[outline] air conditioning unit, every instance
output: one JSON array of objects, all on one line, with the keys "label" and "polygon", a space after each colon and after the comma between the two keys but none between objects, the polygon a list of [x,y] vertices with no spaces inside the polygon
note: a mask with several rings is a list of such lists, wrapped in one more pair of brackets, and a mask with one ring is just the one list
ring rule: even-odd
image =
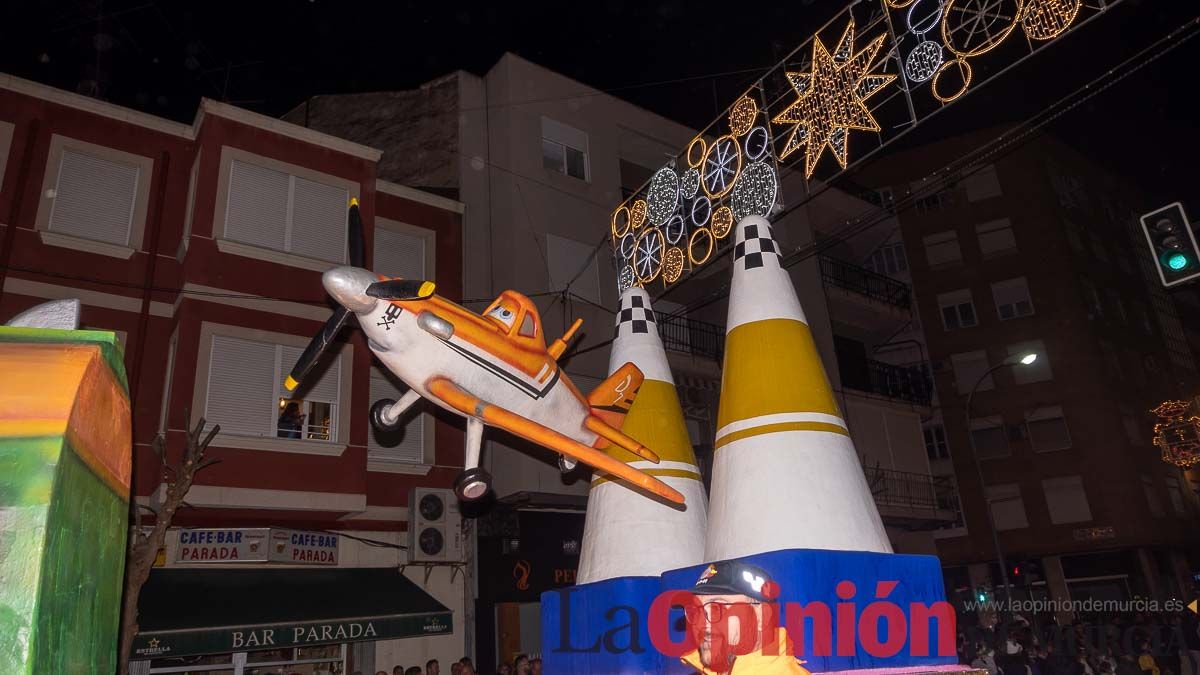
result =
[{"label": "air conditioning unit", "polygon": [[452,490],[433,488],[415,488],[410,491],[408,509],[408,555],[410,563],[427,562],[462,562],[464,555],[464,548],[458,500]]}]

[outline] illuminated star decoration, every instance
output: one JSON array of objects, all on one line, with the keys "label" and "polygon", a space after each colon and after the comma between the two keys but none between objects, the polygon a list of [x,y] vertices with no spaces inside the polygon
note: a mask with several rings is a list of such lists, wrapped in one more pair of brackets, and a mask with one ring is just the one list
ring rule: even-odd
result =
[{"label": "illuminated star decoration", "polygon": [[880,132],[880,127],[863,102],[895,79],[897,75],[868,73],[886,36],[880,35],[858,53],[854,53],[854,24],[851,20],[831,55],[818,37],[814,37],[811,71],[806,73],[787,72],[786,76],[799,96],[798,100],[774,118],[773,123],[795,125],[779,158],[785,158],[802,146],[806,146],[805,161],[805,175],[810,178],[825,147],[829,147],[843,169],[847,166],[847,136],[850,129]]}]

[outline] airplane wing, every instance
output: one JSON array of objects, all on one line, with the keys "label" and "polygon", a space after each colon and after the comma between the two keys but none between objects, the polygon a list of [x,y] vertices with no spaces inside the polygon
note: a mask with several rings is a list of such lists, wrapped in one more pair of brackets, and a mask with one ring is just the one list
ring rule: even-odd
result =
[{"label": "airplane wing", "polygon": [[680,493],[654,477],[644,473],[597,450],[590,448],[547,427],[478,398],[462,389],[446,378],[434,377],[427,384],[428,391],[464,415],[480,418],[487,423],[590,465],[601,471],[622,479],[653,494],[678,504],[684,504],[684,498]]}]

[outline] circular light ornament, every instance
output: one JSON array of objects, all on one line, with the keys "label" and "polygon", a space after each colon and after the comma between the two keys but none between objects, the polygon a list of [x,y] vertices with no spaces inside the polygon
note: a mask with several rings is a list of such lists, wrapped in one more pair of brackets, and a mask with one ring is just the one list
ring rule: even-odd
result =
[{"label": "circular light ornament", "polygon": [[734,189],[730,202],[734,218],[739,220],[749,215],[767,216],[775,203],[778,186],[774,169],[767,162],[755,162],[745,170]]},{"label": "circular light ornament", "polygon": [[754,124],[758,113],[758,106],[754,99],[748,95],[743,95],[731,107],[728,120],[732,135],[736,137],[740,137],[750,131]]},{"label": "circular light ornament", "polygon": [[713,234],[718,240],[723,239],[731,232],[734,222],[734,216],[731,208],[726,205],[722,205],[713,212],[711,229]]},{"label": "circular light ornament", "polygon": [[687,228],[682,216],[677,213],[669,219],[665,227],[665,237],[668,243],[673,245],[678,243],[686,234]]},{"label": "circular light ornament", "polygon": [[682,273],[685,259],[685,255],[682,249],[673,245],[667,251],[664,259],[662,273],[664,281],[669,284],[673,283],[678,280]]},{"label": "circular light ornament", "polygon": [[743,147],[747,161],[756,161],[763,157],[770,145],[770,138],[766,127],[758,126],[750,130],[743,140]]},{"label": "circular light ornament", "polygon": [[690,168],[682,174],[680,181],[680,195],[682,199],[692,199],[698,193],[700,186],[700,172],[695,168]]},{"label": "circular light ornament", "polygon": [[630,220],[632,229],[636,230],[641,228],[645,224],[647,217],[647,202],[642,199],[637,199],[630,208]]},{"label": "circular light ornament", "polygon": [[615,242],[628,233],[631,227],[631,219],[630,210],[627,206],[622,205],[613,212],[611,220],[611,230]]},{"label": "circular light ornament", "polygon": [[715,246],[715,241],[711,232],[706,228],[698,228],[689,239],[688,254],[689,259],[693,266],[698,266],[703,264],[710,258]]},{"label": "circular light ornament", "polygon": [[619,291],[623,292],[633,286],[633,285],[636,280],[632,266],[628,265],[624,265],[620,271],[618,281]]},{"label": "circular light ornament", "polygon": [[689,144],[685,153],[688,165],[692,168],[698,168],[703,163],[707,148],[706,143],[702,137],[695,137]]},{"label": "circular light ornament", "polygon": [[655,226],[659,226],[665,223],[675,211],[678,204],[680,184],[679,177],[671,167],[663,167],[656,172],[652,178],[646,194],[647,214],[649,222]]},{"label": "circular light ornament", "polygon": [[663,233],[659,228],[648,229],[639,236],[634,251],[633,265],[638,281],[643,284],[653,281],[659,274],[662,267],[665,245]]},{"label": "circular light ornament", "polygon": [[702,185],[706,194],[711,198],[720,198],[727,194],[738,180],[742,166],[742,157],[739,144],[733,136],[722,136],[714,141],[708,148],[704,160],[704,166],[702,170]]},{"label": "circular light ornament", "polygon": [[636,242],[636,234],[629,232],[621,238],[618,251],[622,258],[627,261],[632,259]]},{"label": "circular light ornament", "polygon": [[691,220],[694,225],[698,227],[705,225],[712,214],[712,208],[711,201],[705,196],[701,195],[692,202],[690,214]]}]

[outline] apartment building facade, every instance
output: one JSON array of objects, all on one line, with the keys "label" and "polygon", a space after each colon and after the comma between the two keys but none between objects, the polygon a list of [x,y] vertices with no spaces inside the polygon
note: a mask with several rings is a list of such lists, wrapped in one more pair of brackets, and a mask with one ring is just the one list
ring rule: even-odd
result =
[{"label": "apartment building facade", "polygon": [[[920,179],[991,137],[983,133],[936,143],[879,162],[869,170],[870,181],[897,210],[902,241],[927,342],[939,404],[925,429],[928,454],[939,472],[953,473],[962,495],[965,522],[938,532],[937,550],[946,568],[948,585],[969,596],[998,589],[1002,581],[990,523],[995,524],[1007,575],[1021,586],[1018,594],[1074,600],[1188,597],[1198,564],[1195,535],[1200,511],[1200,476],[1163,462],[1151,441],[1156,418],[1149,412],[1164,400],[1195,397],[1196,364],[1173,299],[1159,285],[1138,224],[1138,216],[1159,206],[1053,138],[1042,136],[931,191]],[[1033,352],[1038,360],[984,374],[1007,359]]]},{"label": "apartment building facade", "polygon": [[[360,199],[369,261],[381,273],[437,280],[440,294],[461,299],[461,203],[377,178],[381,151],[204,99],[191,126],[181,124],[0,74],[0,316],[9,317],[48,299],[79,298],[83,327],[116,331],[123,343],[133,405],[135,497],[145,525],[163,497],[163,464],[151,448],[157,434],[165,435],[168,459],[178,457],[189,429],[202,419],[220,428],[207,453],[219,462],[200,472],[168,537],[162,563],[143,594],[142,631],[187,627],[208,642],[207,651],[157,638],[134,650],[137,672],[152,673],[189,663],[198,671],[242,672],[250,663],[307,664],[340,672],[461,657],[465,650],[465,589],[460,560],[453,565],[402,568],[411,562],[405,550],[410,491],[448,488],[462,465],[463,434],[455,422],[415,415],[398,437],[381,437],[369,428],[367,411],[376,398],[395,398],[400,386],[374,363],[360,332],[346,330],[313,379],[294,395],[280,388],[283,376],[332,311],[319,279],[323,270],[347,263],[347,203]],[[327,626],[289,646],[230,637],[246,616],[276,617],[272,605],[298,574],[315,574],[323,585],[370,598],[374,593],[439,607],[430,638],[379,625],[338,633],[331,607],[294,598],[289,626]],[[196,545],[278,533],[322,533],[288,563],[232,562],[231,555],[266,560],[262,549]],[[293,402],[306,417],[300,429],[280,427],[281,412]],[[170,593],[201,583],[204,601]],[[201,615],[209,624],[184,625]]]}]

